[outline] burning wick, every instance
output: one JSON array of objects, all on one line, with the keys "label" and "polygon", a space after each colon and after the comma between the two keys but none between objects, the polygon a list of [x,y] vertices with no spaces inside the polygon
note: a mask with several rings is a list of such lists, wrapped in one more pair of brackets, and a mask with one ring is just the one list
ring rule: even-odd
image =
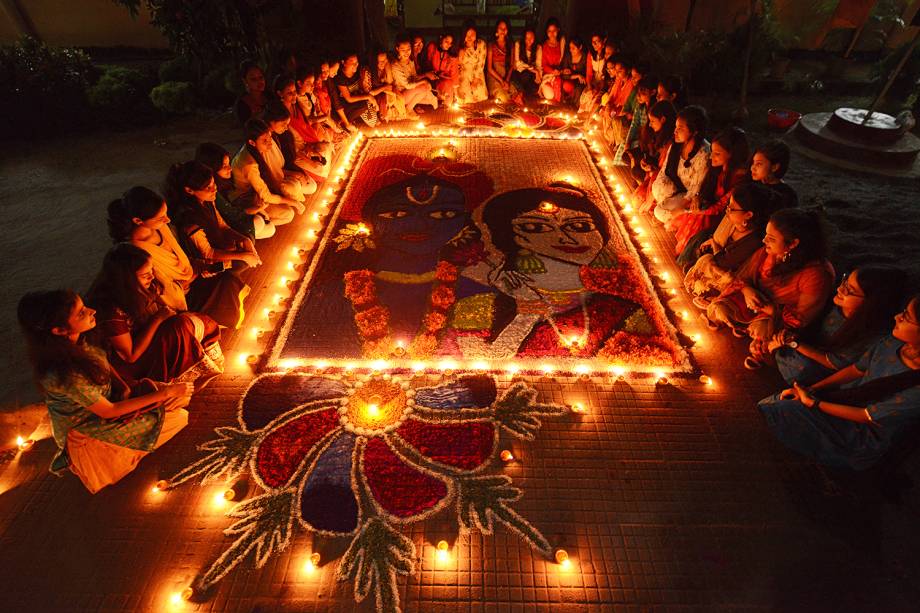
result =
[{"label": "burning wick", "polygon": [[315,552],[309,556],[304,565],[304,571],[307,573],[313,573],[319,565],[321,558],[319,553]]},{"label": "burning wick", "polygon": [[440,540],[436,546],[436,554],[438,562],[443,563],[447,562],[449,559],[449,544],[444,540]]},{"label": "burning wick", "polygon": [[557,563],[564,569],[568,569],[571,564],[568,553],[563,549],[557,549],[554,554],[554,558]]}]

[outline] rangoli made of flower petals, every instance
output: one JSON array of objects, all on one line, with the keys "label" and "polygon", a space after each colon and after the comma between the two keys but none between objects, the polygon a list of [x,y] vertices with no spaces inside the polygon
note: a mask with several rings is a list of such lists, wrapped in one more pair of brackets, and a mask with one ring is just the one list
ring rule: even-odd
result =
[{"label": "rangoli made of flower petals", "polygon": [[217,427],[217,438],[199,446],[207,454],[172,477],[171,487],[196,478],[204,484],[249,476],[264,492],[238,505],[228,515],[237,520],[223,532],[236,540],[196,580],[195,589],[204,592],[216,584],[252,553],[257,567],[290,544],[295,523],[319,535],[351,538],[349,548],[336,563],[336,579],[353,583],[356,602],[372,595],[378,612],[400,612],[396,577],[413,573],[417,545],[401,533],[400,525],[420,521],[450,506],[462,530],[476,530],[489,535],[497,523],[514,532],[542,556],[551,556],[551,547],[542,533],[511,507],[522,493],[496,466],[497,445],[502,429],[520,439],[532,440],[541,426],[540,417],[558,415],[567,410],[560,405],[536,403],[536,391],[522,382],[513,384],[499,396],[494,378],[482,375],[458,378],[436,386],[418,387],[408,380],[387,374],[346,379],[294,373],[268,373],[256,378],[239,403],[238,427]]}]

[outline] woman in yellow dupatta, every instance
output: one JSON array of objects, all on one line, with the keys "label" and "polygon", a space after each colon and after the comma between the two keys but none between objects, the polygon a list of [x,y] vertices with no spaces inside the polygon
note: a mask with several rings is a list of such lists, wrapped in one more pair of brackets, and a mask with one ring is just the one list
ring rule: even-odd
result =
[{"label": "woman in yellow dupatta", "polygon": [[111,202],[108,208],[109,233],[114,242],[129,242],[145,250],[152,258],[155,278],[163,287],[160,299],[166,305],[179,312],[190,310],[208,315],[223,327],[238,328],[244,316],[243,301],[251,289],[236,274],[220,265],[220,269],[190,259],[181,246],[168,225],[170,221],[164,199],[150,189],[138,186],[130,189],[119,199]]}]

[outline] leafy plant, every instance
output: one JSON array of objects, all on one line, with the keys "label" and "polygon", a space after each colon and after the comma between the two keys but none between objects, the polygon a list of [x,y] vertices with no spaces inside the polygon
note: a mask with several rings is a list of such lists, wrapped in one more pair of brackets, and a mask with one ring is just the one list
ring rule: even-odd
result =
[{"label": "leafy plant", "polygon": [[192,113],[196,105],[195,88],[191,83],[170,81],[154,87],[150,94],[150,99],[156,108],[165,113],[176,115]]},{"label": "leafy plant", "polygon": [[159,81],[162,83],[170,81],[193,81],[196,77],[195,70],[191,65],[188,58],[182,56],[178,56],[162,63],[158,70]]},{"label": "leafy plant", "polygon": [[146,94],[152,84],[149,76],[140,70],[116,66],[106,66],[97,82],[87,89],[87,96],[89,103],[93,108],[101,110],[128,113],[134,110],[137,105],[146,103]]},{"label": "leafy plant", "polygon": [[239,59],[250,54],[256,49],[261,25],[258,12],[253,7],[256,3],[240,0],[224,0],[217,2],[190,2],[186,0],[112,0],[128,9],[132,16],[138,17],[142,3],[147,8],[151,16],[151,24],[167,37],[173,50],[178,54],[187,58],[198,67],[214,66],[228,58]]},{"label": "leafy plant", "polygon": [[71,48],[52,48],[33,38],[25,37],[15,44],[0,46],[0,106],[4,111],[0,116],[0,124],[3,136],[56,132],[86,120],[88,108],[85,90],[94,73],[89,57],[80,50]]}]

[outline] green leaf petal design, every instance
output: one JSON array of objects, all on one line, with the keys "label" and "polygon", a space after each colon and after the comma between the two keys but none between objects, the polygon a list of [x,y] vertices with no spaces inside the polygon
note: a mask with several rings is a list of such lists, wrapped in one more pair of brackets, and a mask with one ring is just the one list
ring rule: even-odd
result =
[{"label": "green leaf petal design", "polygon": [[250,432],[233,427],[219,427],[214,430],[219,437],[199,445],[199,449],[210,453],[177,473],[169,481],[169,487],[174,487],[186,481],[200,476],[202,484],[225,479],[229,480],[234,479],[244,470],[260,434]]},{"label": "green leaf petal design", "polygon": [[517,382],[508,389],[493,405],[495,419],[500,423],[502,427],[517,437],[526,440],[534,440],[536,432],[543,425],[538,416],[554,416],[563,414],[567,410],[563,405],[534,403],[537,393],[535,389],[522,382]]},{"label": "green leaf petal design", "polygon": [[340,581],[353,580],[355,602],[362,602],[372,591],[375,596],[377,613],[399,613],[401,609],[396,581],[396,574],[408,575],[414,570],[415,547],[412,541],[396,530],[379,517],[372,517],[363,524],[358,535],[353,541],[341,560],[336,571],[336,578]]},{"label": "green leaf petal design", "polygon": [[223,532],[229,536],[238,536],[237,540],[213,563],[196,584],[204,592],[219,581],[244,559],[250,551],[255,550],[256,567],[262,567],[271,555],[284,550],[290,544],[294,512],[293,506],[296,499],[294,488],[279,493],[262,495],[244,502],[236,506],[227,516],[239,519]]},{"label": "green leaf petal design", "polygon": [[504,475],[491,475],[487,476],[462,478],[458,480],[458,517],[461,527],[465,530],[477,529],[484,534],[492,534],[495,519],[529,543],[531,547],[546,556],[552,555],[552,547],[540,531],[517,513],[509,505],[519,499],[522,494],[521,490],[512,485],[511,477]]}]

